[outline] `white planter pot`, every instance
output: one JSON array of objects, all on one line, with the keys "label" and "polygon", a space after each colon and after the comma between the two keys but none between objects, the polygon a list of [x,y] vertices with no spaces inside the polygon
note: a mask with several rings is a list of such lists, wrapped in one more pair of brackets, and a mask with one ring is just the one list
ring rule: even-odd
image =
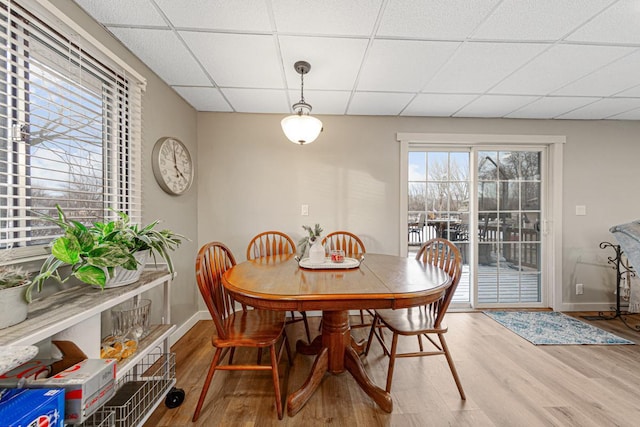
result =
[{"label": "white planter pot", "polygon": [[28,309],[28,304],[24,299],[24,292],[29,283],[19,286],[0,290],[0,329],[6,328],[24,321],[27,317]]},{"label": "white planter pot", "polygon": [[[114,271],[114,276],[110,278],[108,277],[106,282],[104,288],[113,288],[127,285],[138,281],[147,261],[150,251],[143,251],[137,252],[134,255],[138,263],[138,270],[128,270],[121,267],[116,267]],[[93,286],[99,288],[99,286]]]}]

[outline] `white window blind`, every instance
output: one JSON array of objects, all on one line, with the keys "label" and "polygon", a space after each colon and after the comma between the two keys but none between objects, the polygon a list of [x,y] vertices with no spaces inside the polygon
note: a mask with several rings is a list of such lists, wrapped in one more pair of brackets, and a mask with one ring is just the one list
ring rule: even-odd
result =
[{"label": "white window blind", "polygon": [[59,227],[38,218],[37,212],[56,216],[55,204],[59,204],[68,216],[84,223],[114,217],[113,209],[127,212],[134,221],[139,221],[141,214],[140,198],[141,116],[141,82],[107,59],[88,42],[61,23],[23,1],[0,0],[0,31],[2,55],[0,66],[0,248],[24,248],[42,246],[60,233]]}]

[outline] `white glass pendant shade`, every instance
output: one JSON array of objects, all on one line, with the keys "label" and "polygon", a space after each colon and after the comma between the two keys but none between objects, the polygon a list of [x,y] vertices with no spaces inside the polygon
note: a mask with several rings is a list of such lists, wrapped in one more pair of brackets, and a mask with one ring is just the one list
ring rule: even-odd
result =
[{"label": "white glass pendant shade", "polygon": [[317,138],[322,130],[322,122],[316,118],[306,114],[296,114],[285,117],[281,122],[282,129],[286,136],[291,142],[302,145],[311,143]]}]

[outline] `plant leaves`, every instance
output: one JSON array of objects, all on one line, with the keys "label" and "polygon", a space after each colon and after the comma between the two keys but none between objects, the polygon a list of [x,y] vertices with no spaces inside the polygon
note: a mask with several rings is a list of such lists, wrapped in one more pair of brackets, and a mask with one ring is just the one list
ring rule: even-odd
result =
[{"label": "plant leaves", "polygon": [[[116,220],[105,222],[95,222],[90,225],[85,225],[75,220],[68,218],[60,206],[56,205],[58,219],[39,213],[43,218],[56,224],[65,231],[65,235],[52,251],[52,261],[45,262],[37,279],[38,288],[41,288],[43,283],[47,278],[52,277],[62,282],[68,280],[68,275],[62,278],[57,269],[65,264],[71,264],[71,275],[78,277],[82,282],[104,286],[106,275],[112,275],[115,267],[121,266],[126,269],[133,270],[138,268],[138,264],[133,254],[139,251],[150,249],[154,260],[161,258],[166,262],[170,272],[174,273],[174,266],[169,253],[179,247],[183,240],[190,240],[169,230],[156,230],[155,228],[161,221],[157,220],[143,227],[136,224],[131,224],[131,219],[126,213],[113,210],[116,214]],[[314,233],[311,228],[307,226],[309,233]]]},{"label": "plant leaves", "polygon": [[54,241],[51,251],[56,258],[68,264],[74,264],[80,261],[80,245],[77,238],[73,234],[67,233],[66,235],[58,238]]},{"label": "plant leaves", "polygon": [[108,244],[104,244],[95,249],[91,250],[87,255],[86,260],[88,264],[100,267],[114,267],[127,263],[132,256],[128,251],[127,248],[120,245]]},{"label": "plant leaves", "polygon": [[48,278],[53,277],[60,281],[61,281],[60,276],[56,274],[57,269],[64,263],[51,254],[45,261],[42,265],[39,274],[32,279],[31,284],[27,288],[25,294],[25,299],[29,304],[32,299],[32,295],[33,287],[35,286],[38,292],[41,292],[44,283]]},{"label": "plant leaves", "polygon": [[134,256],[130,254],[129,256],[130,258],[126,263],[122,264],[122,267],[128,270],[137,270],[139,265],[137,261]]},{"label": "plant leaves", "polygon": [[88,284],[104,287],[106,280],[106,273],[100,268],[90,265],[84,265],[74,272],[74,276],[78,278],[81,281]]},{"label": "plant leaves", "polygon": [[74,233],[78,241],[80,248],[81,252],[86,252],[90,250],[95,244],[93,236],[91,232],[85,229],[83,230],[79,230]]}]

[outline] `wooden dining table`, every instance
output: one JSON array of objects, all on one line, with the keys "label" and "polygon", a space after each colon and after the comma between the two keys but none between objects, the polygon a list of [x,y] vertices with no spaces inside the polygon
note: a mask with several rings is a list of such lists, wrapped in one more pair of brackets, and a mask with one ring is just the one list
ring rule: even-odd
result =
[{"label": "wooden dining table", "polygon": [[303,385],[287,397],[287,412],[289,416],[295,415],[311,397],[320,384],[326,373],[338,374],[348,371],[364,391],[386,412],[392,412],[393,404],[390,394],[372,382],[366,372],[359,355],[363,347],[351,337],[348,310],[392,308],[396,309],[431,303],[441,297],[450,283],[450,278],[444,270],[411,258],[378,254],[367,254],[358,267],[347,269],[307,269],[299,266],[297,258],[290,254],[270,256],[240,263],[225,272],[222,280],[225,287],[237,301],[261,309],[306,311],[322,310],[322,332],[310,344],[299,340],[296,346],[298,353],[316,356],[312,369]]}]

